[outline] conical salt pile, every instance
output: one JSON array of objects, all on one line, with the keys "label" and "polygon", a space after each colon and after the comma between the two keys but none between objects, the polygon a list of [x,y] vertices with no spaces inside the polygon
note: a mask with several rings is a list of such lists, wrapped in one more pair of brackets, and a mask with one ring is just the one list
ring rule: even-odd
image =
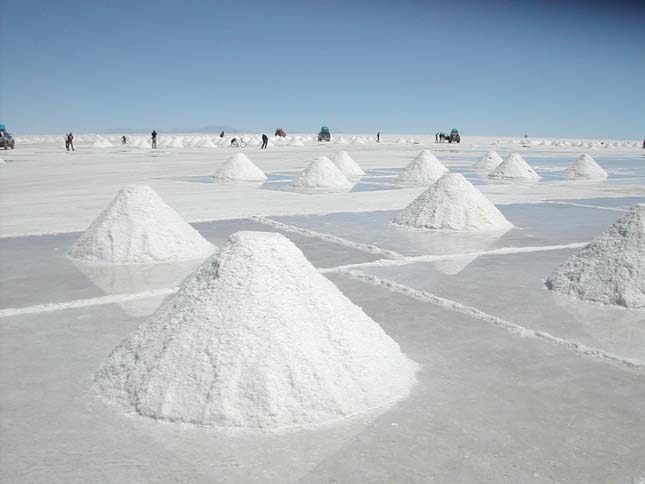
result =
[{"label": "conical salt pile", "polygon": [[428,189],[419,196],[398,215],[393,222],[397,224],[419,228],[441,230],[468,231],[496,231],[509,230],[513,226],[492,203],[487,200],[484,195],[460,174],[454,173],[446,173]]},{"label": "conical salt pile", "polygon": [[288,145],[293,146],[304,146],[304,144],[298,137],[294,137],[289,141]]},{"label": "conical salt pile", "polygon": [[107,139],[99,138],[93,143],[92,147],[97,148],[103,148],[112,147],[113,145]]},{"label": "conical salt pile", "polygon": [[199,147],[204,148],[216,148],[216,146],[211,140],[207,138],[199,144]]},{"label": "conical salt pile", "polygon": [[330,159],[324,156],[320,156],[313,161],[302,173],[297,176],[291,184],[292,187],[313,188],[350,188],[352,184]]},{"label": "conical salt pile", "polygon": [[508,179],[529,179],[536,180],[541,178],[519,154],[515,153],[511,153],[506,159],[489,174],[489,178]]},{"label": "conical salt pile", "polygon": [[418,365],[404,355],[397,344],[371,319],[313,267],[293,243],[280,234],[263,232],[238,232],[230,237],[219,254],[205,262],[153,316],[115,349],[96,374],[95,380],[101,392],[110,399],[151,418],[213,426],[271,430],[288,427],[316,425],[365,412],[403,398],[414,383]]},{"label": "conical salt pile", "polygon": [[435,181],[440,178],[443,174],[449,171],[429,150],[422,150],[415,159],[406,166],[397,180],[402,182],[417,183],[430,183]]},{"label": "conical salt pile", "polygon": [[228,159],[224,165],[213,175],[216,180],[225,181],[251,181],[258,182],[265,181],[267,178],[263,171],[259,168],[242,153],[236,153]]},{"label": "conical salt pile", "polygon": [[615,304],[631,308],[645,308],[645,204],[636,204],[629,212],[614,223],[607,231],[591,242],[553,272],[546,283],[547,287],[557,292],[576,296],[581,299],[608,304]]},{"label": "conical salt pile", "polygon": [[503,160],[497,152],[493,151],[489,151],[478,161],[472,167],[478,170],[489,171],[494,169],[501,164]]},{"label": "conical salt pile", "polygon": [[215,248],[163,201],[151,187],[144,185],[130,185],[122,188],[111,203],[97,218],[75,243],[69,253],[70,257],[90,262],[109,263],[148,263],[205,258],[212,254]]},{"label": "conical salt pile", "polygon": [[583,154],[577,159],[575,163],[562,172],[564,176],[570,179],[575,179],[579,178],[586,179],[605,179],[608,177],[608,173],[600,166],[596,162],[589,154]]},{"label": "conical salt pile", "polygon": [[351,157],[346,151],[341,151],[336,154],[333,160],[333,162],[338,168],[346,177],[351,178],[360,177],[365,175],[365,173],[355,161]]}]

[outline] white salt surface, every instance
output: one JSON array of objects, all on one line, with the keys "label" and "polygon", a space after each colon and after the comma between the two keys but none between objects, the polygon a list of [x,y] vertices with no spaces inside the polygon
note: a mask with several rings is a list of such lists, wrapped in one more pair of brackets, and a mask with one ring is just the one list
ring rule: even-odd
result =
[{"label": "white salt surface", "polygon": [[268,430],[319,424],[366,412],[403,398],[414,383],[418,366],[401,353],[398,345],[372,320],[311,265],[296,246],[280,234],[261,232],[239,232],[231,236],[218,255],[210,259],[183,283],[179,291],[148,321],[116,348],[98,371],[94,381],[105,396],[148,417],[213,426]]},{"label": "white salt surface", "polygon": [[216,247],[207,241],[158,196],[153,189],[145,185],[130,185],[121,189],[113,200],[74,244],[69,253],[69,257],[90,262],[123,264],[124,263],[150,263],[205,258],[212,254]]},{"label": "white salt surface", "polygon": [[300,174],[295,178],[291,184],[292,187],[313,188],[349,188],[353,185],[347,178],[331,160],[324,156],[319,156]]},{"label": "white salt surface", "polygon": [[394,220],[395,224],[419,228],[441,230],[472,231],[503,231],[514,227],[491,202],[476,188],[459,173],[446,173],[402,211]]},{"label": "white salt surface", "polygon": [[449,170],[428,150],[424,150],[419,153],[415,159],[406,166],[401,174],[398,178],[398,181],[410,183],[428,183],[433,182],[440,178],[445,173]]},{"label": "white salt surface", "polygon": [[262,170],[255,165],[247,156],[241,153],[236,153],[227,160],[223,167],[218,170],[214,176],[215,179],[221,181],[253,181],[258,182],[265,181],[267,177]]},{"label": "white salt surface", "polygon": [[618,220],[604,233],[594,240],[573,257],[556,269],[546,282],[548,288],[560,293],[572,295],[584,300],[623,306],[630,308],[645,308],[645,204],[637,204],[625,215]]},{"label": "white salt surface", "polygon": [[478,170],[489,171],[494,169],[502,163],[503,161],[502,157],[495,151],[488,151],[484,156],[473,165],[473,169],[474,168]]},{"label": "white salt surface", "polygon": [[334,156],[333,162],[344,175],[348,178],[354,178],[364,176],[365,172],[361,168],[354,160],[346,151],[340,151]]},{"label": "white salt surface", "polygon": [[536,180],[541,178],[519,154],[515,153],[512,153],[489,174],[489,178],[508,179],[529,179]]},{"label": "white salt surface", "polygon": [[577,159],[575,163],[562,172],[564,176],[570,179],[598,179],[600,180],[608,178],[608,174],[589,154],[583,154]]}]

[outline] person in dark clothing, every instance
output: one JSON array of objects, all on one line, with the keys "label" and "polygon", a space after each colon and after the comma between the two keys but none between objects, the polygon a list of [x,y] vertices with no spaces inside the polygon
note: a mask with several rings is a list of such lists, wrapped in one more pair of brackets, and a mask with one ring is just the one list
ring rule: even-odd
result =
[{"label": "person in dark clothing", "polygon": [[377,132],[377,136],[376,137],[377,143],[380,143],[380,132]]},{"label": "person in dark clothing", "polygon": [[439,134],[437,131],[435,134],[435,143],[438,143],[439,141]]},{"label": "person in dark clothing", "polygon": [[124,134],[121,138],[122,144],[125,145],[126,145],[127,141],[126,137]]},{"label": "person in dark clothing", "polygon": [[262,142],[261,149],[266,149],[268,144],[268,136],[265,134],[263,134],[262,137]]},{"label": "person in dark clothing", "polygon": [[645,148],[645,138],[643,141],[643,146],[642,146],[644,150]]},{"label": "person in dark clothing", "polygon": [[151,132],[152,140],[152,148],[155,149],[157,148],[157,134],[156,130],[153,130],[152,134]]},{"label": "person in dark clothing", "polygon": [[68,150],[75,151],[75,150],[73,143],[74,135],[70,132],[67,137]]},{"label": "person in dark clothing", "polygon": [[69,133],[66,133],[65,136],[65,146],[67,151],[69,151]]},{"label": "person in dark clothing", "polygon": [[223,138],[225,134],[224,135],[224,131],[221,131],[220,136],[220,138]]}]

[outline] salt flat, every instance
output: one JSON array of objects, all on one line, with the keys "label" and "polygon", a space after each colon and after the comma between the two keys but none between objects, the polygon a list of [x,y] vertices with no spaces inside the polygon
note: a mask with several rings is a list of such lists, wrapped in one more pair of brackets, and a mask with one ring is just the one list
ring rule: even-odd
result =
[{"label": "salt flat", "polygon": [[[399,136],[385,137],[384,143],[319,144],[303,134],[303,146],[246,147],[241,151],[269,176],[265,183],[213,183],[210,178],[236,150],[193,146],[192,141],[205,135],[186,134],[180,142],[155,151],[131,146],[94,147],[95,136],[80,135],[76,153],[66,153],[62,144],[42,136],[19,139],[16,150],[0,154],[7,163],[0,167],[0,397],[3,450],[0,456],[0,479],[6,483],[205,482],[471,483],[475,482],[633,484],[645,478],[645,311],[584,302],[545,290],[544,280],[562,262],[624,215],[632,204],[645,202],[645,150],[622,142],[607,148],[591,140],[521,140],[466,137],[461,145],[434,144],[434,137],[411,135],[419,144],[397,142]],[[64,254],[124,185],[148,184],[205,238],[218,247],[239,230],[277,231],[289,237],[318,269],[386,331],[421,368],[413,393],[396,405],[336,424],[283,433],[226,431],[175,423],[164,423],[123,411],[100,398],[93,385],[94,373],[116,345],[154,312],[200,262],[98,267],[71,260]],[[396,182],[402,168],[427,147],[452,171],[461,173],[498,207],[514,228],[500,235],[429,232],[402,228],[390,223],[396,214],[428,187]],[[345,150],[368,173],[351,191],[303,192],[286,187],[295,175],[318,156],[333,157],[338,150]],[[542,178],[538,181],[491,180],[471,166],[489,150],[520,153]],[[583,153],[588,153],[610,174],[605,181],[569,181],[560,173]]]}]

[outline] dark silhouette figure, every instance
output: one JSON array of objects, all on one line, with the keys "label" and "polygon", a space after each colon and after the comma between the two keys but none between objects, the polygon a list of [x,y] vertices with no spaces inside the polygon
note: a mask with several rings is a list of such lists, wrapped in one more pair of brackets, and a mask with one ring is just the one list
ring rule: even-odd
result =
[{"label": "dark silhouette figure", "polygon": [[67,136],[67,138],[68,152],[71,148],[71,151],[75,151],[75,150],[73,143],[74,135],[70,132]]},{"label": "dark silhouette figure", "polygon": [[266,149],[268,144],[268,136],[265,134],[263,134],[262,137],[262,142],[261,149]]},{"label": "dark silhouette figure", "polygon": [[152,142],[152,148],[155,149],[157,148],[157,134],[156,130],[153,130],[152,134],[151,132]]},{"label": "dark silhouette figure", "polygon": [[223,138],[224,136],[224,131],[221,131],[220,136],[220,138]]},{"label": "dark silhouette figure", "polygon": [[69,151],[69,133],[66,133],[65,136],[65,146],[67,151]]},{"label": "dark silhouette figure", "polygon": [[124,134],[121,138],[122,144],[125,145],[126,145],[127,141],[126,137]]},{"label": "dark silhouette figure", "polygon": [[380,132],[377,132],[377,136],[376,137],[377,143],[380,143]]}]

